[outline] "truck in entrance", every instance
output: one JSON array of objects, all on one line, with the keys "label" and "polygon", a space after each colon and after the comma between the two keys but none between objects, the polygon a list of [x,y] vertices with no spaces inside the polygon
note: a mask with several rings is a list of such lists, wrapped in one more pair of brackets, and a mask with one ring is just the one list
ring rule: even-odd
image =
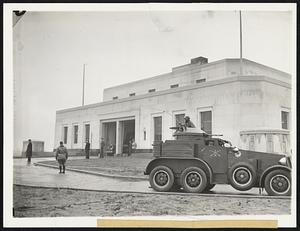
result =
[{"label": "truck in entrance", "polygon": [[176,138],[174,140],[158,141],[154,141],[153,146],[153,154],[155,158],[148,164],[144,173],[145,175],[149,175],[149,181],[151,186],[154,190],[162,192],[169,191],[176,189],[182,189],[188,193],[198,193],[210,191],[216,184],[229,184],[234,188],[241,191],[245,191],[255,187],[265,189],[268,195],[277,196],[287,196],[291,195],[291,160],[289,156],[281,154],[259,152],[247,150],[240,150],[236,147],[233,147],[230,142],[213,135],[209,135],[200,129],[192,128],[172,127],[177,131],[172,135]]}]

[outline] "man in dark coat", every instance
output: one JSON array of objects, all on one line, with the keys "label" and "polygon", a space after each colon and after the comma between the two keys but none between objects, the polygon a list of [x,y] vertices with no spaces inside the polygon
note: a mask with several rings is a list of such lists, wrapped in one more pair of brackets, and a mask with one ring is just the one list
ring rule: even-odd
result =
[{"label": "man in dark coat", "polygon": [[57,160],[59,164],[59,168],[60,172],[58,173],[63,173],[64,175],[65,171],[65,163],[68,158],[68,154],[66,146],[65,148],[62,141],[60,141],[60,146],[57,148],[56,153],[56,160]]},{"label": "man in dark coat", "polygon": [[28,159],[28,164],[32,163],[31,162],[32,152],[32,147],[31,138],[30,140],[29,138],[27,147],[26,152],[26,156]]},{"label": "man in dark coat", "polygon": [[104,138],[101,138],[100,147],[100,158],[103,158],[104,156],[105,145]]},{"label": "man in dark coat", "polygon": [[89,159],[90,153],[90,144],[88,140],[86,143],[85,149],[86,159]]}]

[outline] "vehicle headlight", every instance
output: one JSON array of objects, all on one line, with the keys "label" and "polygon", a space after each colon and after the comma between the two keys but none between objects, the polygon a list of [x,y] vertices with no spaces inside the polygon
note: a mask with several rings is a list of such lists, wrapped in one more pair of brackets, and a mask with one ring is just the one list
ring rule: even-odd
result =
[{"label": "vehicle headlight", "polygon": [[288,158],[284,157],[280,159],[279,162],[281,165],[287,165],[287,159]]},{"label": "vehicle headlight", "polygon": [[235,152],[239,152],[239,149],[236,147],[234,147],[233,150]]}]

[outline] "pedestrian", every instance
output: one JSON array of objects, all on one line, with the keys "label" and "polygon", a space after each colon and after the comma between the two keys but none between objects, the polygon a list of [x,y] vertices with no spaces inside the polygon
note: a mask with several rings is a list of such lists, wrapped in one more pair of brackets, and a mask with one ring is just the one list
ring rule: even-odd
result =
[{"label": "pedestrian", "polygon": [[89,141],[86,142],[85,151],[86,159],[89,159],[90,151],[90,145]]},{"label": "pedestrian", "polygon": [[137,145],[134,138],[132,138],[132,152],[135,152],[135,150],[137,147]]},{"label": "pedestrian", "polygon": [[100,147],[100,158],[103,158],[104,157],[105,143],[104,138],[101,138]]},{"label": "pedestrian", "polygon": [[67,158],[68,160],[68,155],[67,148],[64,146],[62,141],[60,141],[60,146],[57,148],[56,153],[56,160],[57,160],[59,164],[59,168],[60,172],[58,173],[65,173],[65,165]]},{"label": "pedestrian", "polygon": [[128,147],[128,156],[131,156],[132,152],[132,138],[129,138]]},{"label": "pedestrian", "polygon": [[28,143],[26,151],[27,163],[30,164],[31,163],[32,151],[32,147],[31,138],[30,140],[29,138]]}]

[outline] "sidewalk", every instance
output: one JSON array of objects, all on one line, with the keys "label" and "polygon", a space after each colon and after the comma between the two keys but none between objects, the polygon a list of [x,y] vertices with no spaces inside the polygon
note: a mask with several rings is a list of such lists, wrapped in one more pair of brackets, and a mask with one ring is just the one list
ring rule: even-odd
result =
[{"label": "sidewalk", "polygon": [[13,183],[17,185],[24,185],[40,187],[68,188],[78,189],[95,190],[101,190],[120,191],[120,190],[132,192],[132,191],[139,192],[145,192],[145,190],[152,191],[149,188],[149,182],[145,180],[128,180],[116,178],[107,177],[103,177],[90,174],[84,174],[67,170],[65,174],[58,174],[58,169],[43,167],[34,165],[41,160],[46,160],[43,158],[39,159],[32,160],[32,164],[28,165],[26,160],[16,159],[14,161],[14,172]]}]

